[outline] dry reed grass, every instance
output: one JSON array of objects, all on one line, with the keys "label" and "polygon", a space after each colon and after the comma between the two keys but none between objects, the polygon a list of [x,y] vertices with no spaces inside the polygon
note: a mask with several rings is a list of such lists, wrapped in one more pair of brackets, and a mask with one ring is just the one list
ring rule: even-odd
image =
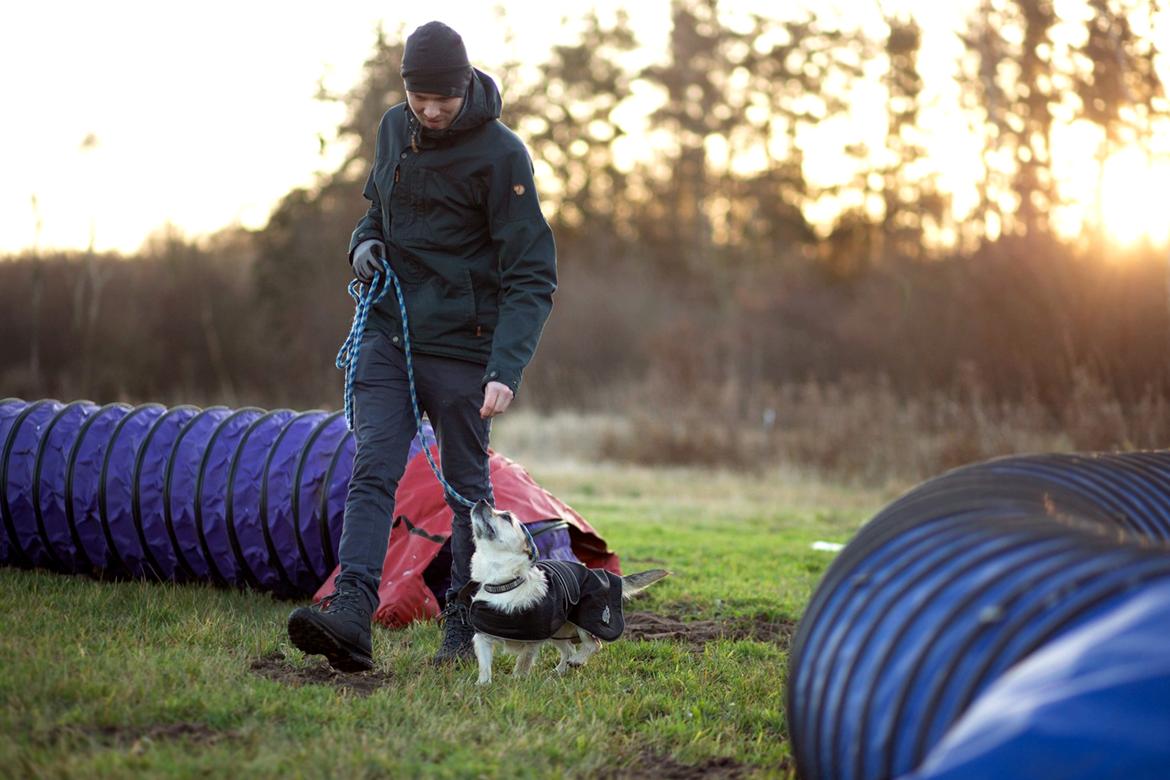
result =
[{"label": "dry reed grass", "polygon": [[626,389],[609,404],[610,412],[591,414],[560,412],[547,415],[521,413],[499,423],[492,438],[503,451],[552,470],[577,462],[658,467],[782,473],[790,480],[812,479],[885,489],[900,488],[963,464],[1015,453],[1067,451],[1110,451],[1160,448],[1170,442],[1170,406],[1162,396],[1151,392],[1128,404],[1085,372],[1077,372],[1064,404],[1053,409],[1032,398],[1013,401],[993,400],[972,376],[948,390],[906,396],[897,392],[888,380],[856,377],[835,383],[810,382],[772,387],[739,388],[730,383],[678,388],[652,379]]}]

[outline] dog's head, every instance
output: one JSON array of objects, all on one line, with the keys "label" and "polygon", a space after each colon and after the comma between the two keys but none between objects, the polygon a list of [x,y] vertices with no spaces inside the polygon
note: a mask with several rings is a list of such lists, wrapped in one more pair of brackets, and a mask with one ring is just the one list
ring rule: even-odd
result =
[{"label": "dog's head", "polygon": [[531,560],[537,559],[538,552],[534,541],[530,533],[511,512],[495,510],[487,501],[479,500],[470,511],[473,535],[477,551],[482,551],[486,554],[523,554]]}]

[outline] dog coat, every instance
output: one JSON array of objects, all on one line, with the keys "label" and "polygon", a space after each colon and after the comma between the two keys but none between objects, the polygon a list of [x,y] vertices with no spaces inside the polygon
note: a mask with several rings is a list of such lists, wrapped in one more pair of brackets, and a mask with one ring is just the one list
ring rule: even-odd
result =
[{"label": "dog coat", "polygon": [[[549,559],[533,564],[545,572],[549,587],[544,598],[521,612],[505,613],[482,601],[471,601],[469,610],[471,626],[478,632],[503,639],[535,641],[549,639],[568,621],[606,641],[617,640],[625,629],[622,602],[622,577],[605,570],[587,568],[584,564]],[[473,587],[463,590],[468,596],[479,584],[473,582]]]}]

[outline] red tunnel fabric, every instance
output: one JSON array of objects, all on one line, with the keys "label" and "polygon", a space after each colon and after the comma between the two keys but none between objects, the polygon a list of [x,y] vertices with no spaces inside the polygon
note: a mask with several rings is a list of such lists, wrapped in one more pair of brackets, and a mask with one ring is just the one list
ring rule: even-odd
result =
[{"label": "red tunnel fabric", "polygon": [[[440,604],[424,578],[427,568],[435,559],[450,534],[451,511],[444,501],[442,489],[425,458],[420,454],[410,461],[397,489],[394,526],[388,543],[379,590],[379,604],[373,619],[391,628],[402,627],[415,620],[433,618],[439,614]],[[523,467],[498,453],[490,452],[490,472],[496,507],[511,512],[525,524],[554,520],[567,522],[572,551],[580,561],[590,567],[621,573],[618,556],[607,548],[606,543],[580,514],[536,483]],[[331,593],[338,566],[316,593],[315,600]],[[432,454],[441,467],[437,448],[432,448]]]}]

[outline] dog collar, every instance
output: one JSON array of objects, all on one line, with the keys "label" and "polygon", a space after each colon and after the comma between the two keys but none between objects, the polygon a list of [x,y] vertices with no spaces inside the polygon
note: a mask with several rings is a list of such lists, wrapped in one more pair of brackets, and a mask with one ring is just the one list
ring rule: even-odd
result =
[{"label": "dog collar", "polygon": [[522,585],[526,579],[522,576],[519,576],[514,579],[507,582],[496,584],[483,584],[482,588],[489,593],[496,594],[505,593],[514,590]]}]

